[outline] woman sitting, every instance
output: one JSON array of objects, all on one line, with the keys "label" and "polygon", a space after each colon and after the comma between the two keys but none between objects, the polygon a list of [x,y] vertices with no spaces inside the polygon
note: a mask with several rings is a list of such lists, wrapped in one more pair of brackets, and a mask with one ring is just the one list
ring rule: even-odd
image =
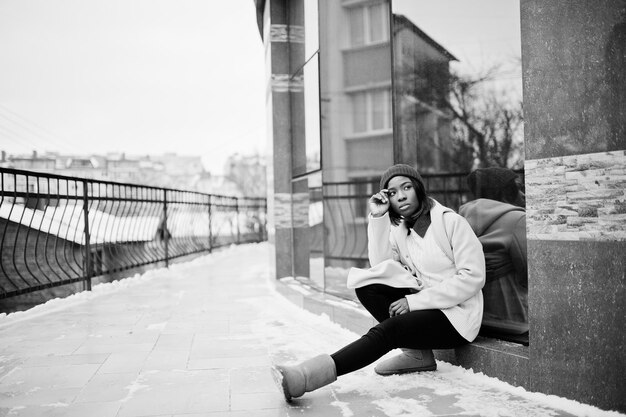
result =
[{"label": "woman sitting", "polygon": [[[415,169],[407,165],[400,164],[390,167],[381,175],[380,191],[369,198],[370,213],[368,227],[368,252],[373,271],[382,264],[383,275],[358,282],[356,292],[360,301],[379,323],[359,339],[330,355],[322,354],[295,366],[277,366],[273,368],[275,378],[282,388],[287,401],[335,381],[337,377],[367,366],[395,348],[404,348],[403,353],[378,366],[376,371],[383,375],[424,370],[432,370],[436,368],[431,349],[450,349],[469,343],[477,336],[482,319],[483,301],[481,290],[485,282],[485,262],[481,244],[465,219],[427,196],[421,176]],[[384,271],[398,271],[391,266],[398,262],[407,272],[403,275],[396,272],[386,277]]]}]

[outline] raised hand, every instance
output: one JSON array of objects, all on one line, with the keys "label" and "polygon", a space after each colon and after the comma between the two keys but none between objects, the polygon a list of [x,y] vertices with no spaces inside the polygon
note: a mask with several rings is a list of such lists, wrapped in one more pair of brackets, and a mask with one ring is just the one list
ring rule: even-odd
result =
[{"label": "raised hand", "polygon": [[379,217],[385,214],[389,209],[390,205],[389,200],[387,195],[388,191],[386,188],[376,193],[369,198],[369,206],[370,212],[373,217]]}]

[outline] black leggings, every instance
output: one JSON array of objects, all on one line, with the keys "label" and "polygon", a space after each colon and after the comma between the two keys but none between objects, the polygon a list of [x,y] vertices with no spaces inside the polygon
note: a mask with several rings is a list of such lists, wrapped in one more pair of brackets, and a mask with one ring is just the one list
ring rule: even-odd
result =
[{"label": "black leggings", "polygon": [[379,323],[359,339],[331,355],[335,363],[337,371],[337,376],[343,375],[369,365],[391,350],[397,348],[428,349],[449,349],[470,343],[458,333],[441,310],[435,309],[414,311],[389,318],[388,308],[391,303],[411,293],[410,289],[395,288],[380,284],[374,284],[356,289],[357,298]]}]

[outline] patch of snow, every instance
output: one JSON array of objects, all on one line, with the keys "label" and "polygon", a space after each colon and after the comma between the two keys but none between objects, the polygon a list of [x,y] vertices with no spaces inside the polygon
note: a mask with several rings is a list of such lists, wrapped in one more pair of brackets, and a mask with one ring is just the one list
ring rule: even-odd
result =
[{"label": "patch of snow", "polygon": [[163,331],[167,325],[167,322],[161,322],[163,323],[158,323],[152,324],[147,326],[147,330],[152,330]]},{"label": "patch of snow", "polygon": [[389,417],[408,417],[412,416],[429,417],[435,415],[424,406],[417,400],[413,398],[406,398],[391,397],[387,398],[380,399],[372,402]]},{"label": "patch of snow", "polygon": [[136,392],[137,392],[141,390],[150,388],[150,386],[148,385],[143,384],[144,380],[142,375],[139,375],[131,384],[125,387],[128,391],[128,393],[125,398],[122,399],[121,402],[126,402],[133,398]]},{"label": "patch of snow", "polygon": [[475,372],[471,369],[467,369],[444,362],[438,362],[438,367],[441,372],[445,373],[447,378],[452,379],[462,379],[464,383],[467,383],[473,386],[479,386],[487,391],[489,389],[504,392],[510,395],[506,395],[502,398],[510,402],[511,396],[516,396],[552,407],[580,416],[625,416],[619,412],[599,410],[599,408],[561,397],[535,392],[528,391],[521,387],[514,386],[493,377],[490,377],[479,372]]},{"label": "patch of snow", "polygon": [[7,414],[8,415],[15,415],[17,412],[26,408],[26,406],[21,406],[15,406],[10,409]]},{"label": "patch of snow", "polygon": [[330,403],[330,404],[340,409],[343,417],[352,417],[355,415],[349,407],[349,403],[336,400]]},{"label": "patch of snow", "polygon": [[[409,390],[416,389],[431,391],[431,396],[450,397],[450,405],[456,409],[455,414],[481,415],[486,417],[505,416],[523,416],[549,417],[554,415],[554,408],[582,417],[615,417],[624,415],[613,411],[605,411],[595,407],[565,398],[528,391],[520,387],[516,387],[495,378],[444,362],[437,360],[438,368],[437,372],[431,372],[383,377],[377,376],[370,367],[359,371],[340,377],[335,385],[339,393],[356,392],[363,395],[381,398],[379,406],[392,416],[402,416],[408,410],[420,410],[419,415],[431,415],[429,410],[422,412],[421,407],[430,402],[428,398],[420,399],[414,398]],[[405,409],[402,404],[409,399],[411,408]]]},{"label": "patch of snow", "polygon": [[59,402],[55,403],[47,404],[42,404],[43,408],[44,407],[61,408],[70,406],[68,405],[70,404]]},{"label": "patch of snow", "polygon": [[[22,368],[18,366],[16,366],[1,377],[0,376],[0,381],[1,381],[6,378],[13,373]],[[14,383],[16,385],[23,383],[23,381],[19,381]]]}]

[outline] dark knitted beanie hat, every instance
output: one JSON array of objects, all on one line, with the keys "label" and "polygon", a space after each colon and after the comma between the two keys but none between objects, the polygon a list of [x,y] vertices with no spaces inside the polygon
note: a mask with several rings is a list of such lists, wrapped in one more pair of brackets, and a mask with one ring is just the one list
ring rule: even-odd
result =
[{"label": "dark knitted beanie hat", "polygon": [[423,180],[418,171],[414,168],[408,165],[404,164],[397,164],[390,167],[382,174],[380,182],[380,189],[385,189],[387,186],[390,179],[396,176],[403,176],[414,179],[418,181],[423,184]]},{"label": "dark knitted beanie hat", "polygon": [[469,174],[467,178],[467,183],[472,193],[477,197],[496,199],[496,197],[508,187],[510,187],[512,182],[517,178],[517,174],[510,169],[498,167],[491,167],[477,169]]}]

